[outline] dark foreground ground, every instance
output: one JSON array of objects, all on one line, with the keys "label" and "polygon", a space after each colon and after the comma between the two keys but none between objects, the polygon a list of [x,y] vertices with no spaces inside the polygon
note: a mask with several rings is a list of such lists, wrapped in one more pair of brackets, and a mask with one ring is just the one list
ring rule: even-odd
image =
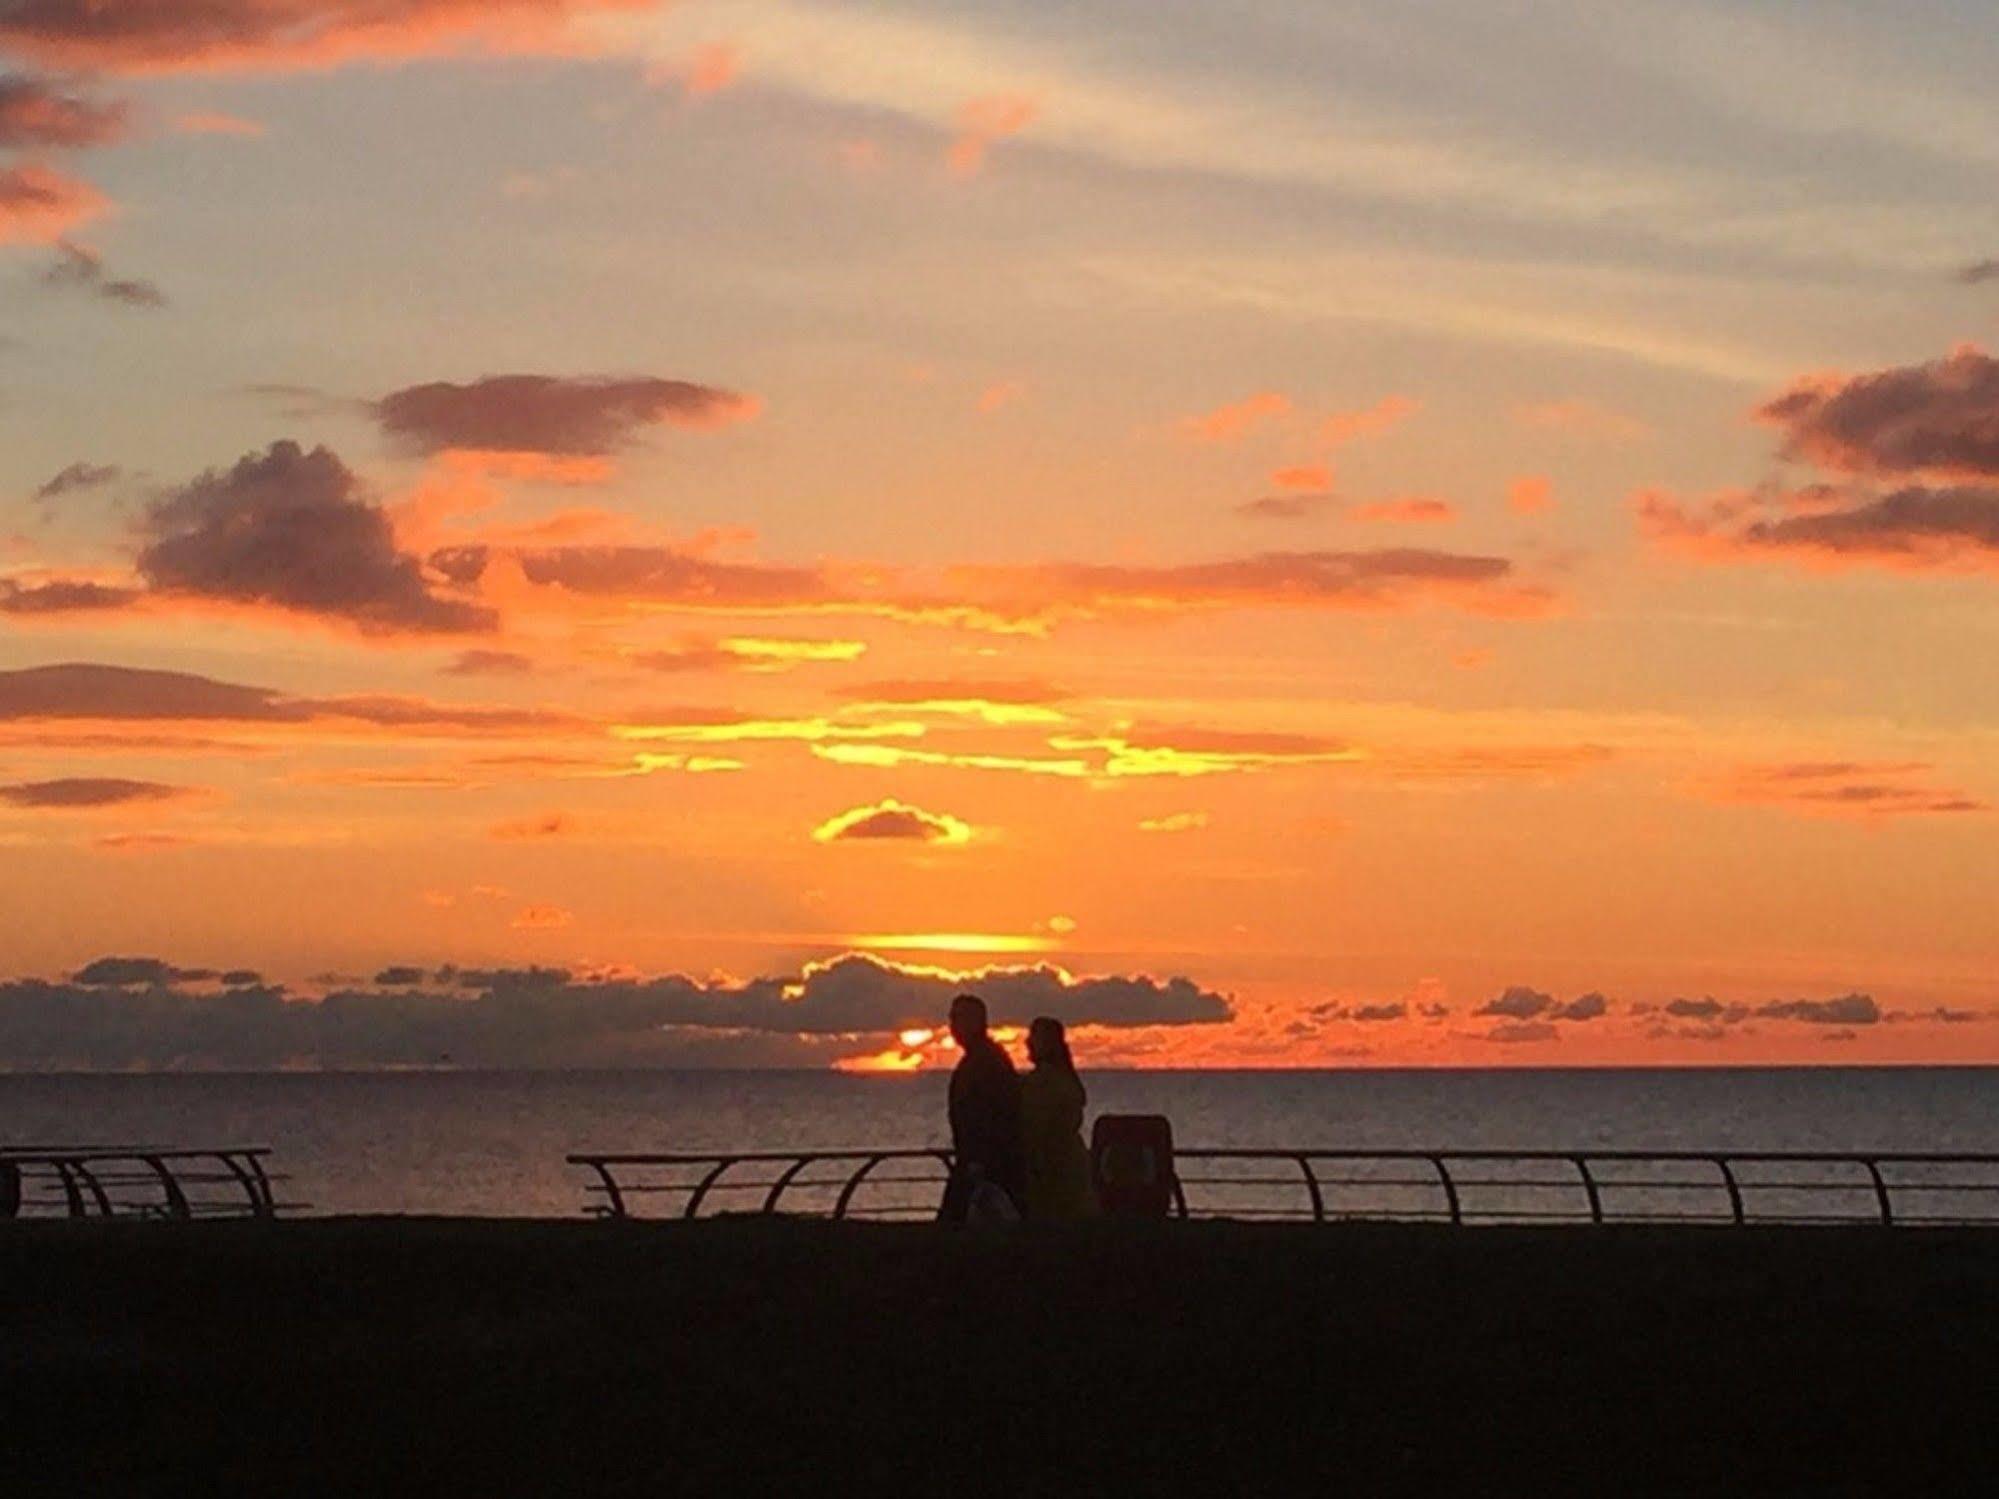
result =
[{"label": "dark foreground ground", "polygon": [[1546,1492],[1955,1494],[1990,1491],[1999,1432],[1999,1235],[1949,1232],[1671,1230],[1454,1231],[1388,1227],[1094,1226],[1082,1233],[946,1234],[930,1228],[743,1221],[684,1226],[335,1220],[267,1225],[0,1225],[0,1404],[6,1492],[489,1493],[1064,1493]]}]

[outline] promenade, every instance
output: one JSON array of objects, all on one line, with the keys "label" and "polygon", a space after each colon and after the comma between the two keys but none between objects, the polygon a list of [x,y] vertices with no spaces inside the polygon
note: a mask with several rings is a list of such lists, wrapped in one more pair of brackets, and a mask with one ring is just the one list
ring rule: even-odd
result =
[{"label": "promenade", "polygon": [[70,1491],[745,1493],[873,1486],[876,1493],[1308,1493],[1387,1485],[1437,1493],[1964,1493],[1998,1451],[1989,1412],[1999,1366],[1999,1236],[1982,1230],[1596,1228],[1459,1230],[1409,1225],[1116,1224],[951,1234],[929,1226],[730,1219],[693,1224],[331,1219],[197,1224],[16,1223],[0,1234],[0,1354],[13,1466]]}]

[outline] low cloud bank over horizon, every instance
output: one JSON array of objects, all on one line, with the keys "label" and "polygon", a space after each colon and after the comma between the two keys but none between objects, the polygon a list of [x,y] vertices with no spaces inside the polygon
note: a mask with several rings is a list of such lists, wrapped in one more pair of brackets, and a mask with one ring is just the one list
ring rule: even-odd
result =
[{"label": "low cloud bank over horizon", "polygon": [[826,1066],[879,1047],[908,1028],[941,1028],[952,996],[968,987],[986,998],[995,1026],[1023,1026],[1036,1015],[1053,1015],[1073,1027],[1127,1028],[1219,1024],[1233,1017],[1232,1002],[1184,977],[1118,976],[1076,977],[1052,966],[994,967],[959,973],[850,953],[790,975],[733,980],[575,973],[561,968],[387,967],[368,980],[337,980],[318,996],[297,995],[249,970],[186,969],[151,957],[102,957],[62,979],[0,980],[0,1071],[318,1068],[640,1066]]}]

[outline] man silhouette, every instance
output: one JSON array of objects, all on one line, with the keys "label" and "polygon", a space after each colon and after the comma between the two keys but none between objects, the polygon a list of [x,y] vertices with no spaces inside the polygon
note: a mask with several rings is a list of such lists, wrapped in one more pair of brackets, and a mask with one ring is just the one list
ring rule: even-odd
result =
[{"label": "man silhouette", "polygon": [[948,1105],[955,1165],[939,1213],[940,1221],[962,1223],[969,1217],[974,1196],[983,1181],[1001,1189],[1018,1211],[1025,1198],[1025,1166],[1021,1134],[1020,1083],[1011,1059],[988,1033],[988,1014],[984,1002],[975,995],[961,994],[951,1002],[949,1028],[962,1053],[950,1082]]}]

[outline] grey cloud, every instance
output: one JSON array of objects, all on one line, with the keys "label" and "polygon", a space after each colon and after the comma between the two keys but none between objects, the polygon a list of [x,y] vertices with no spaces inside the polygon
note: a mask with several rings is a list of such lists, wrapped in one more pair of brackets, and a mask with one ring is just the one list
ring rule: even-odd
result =
[{"label": "grey cloud", "polygon": [[82,777],[0,785],[0,802],[23,808],[43,810],[85,810],[178,800],[197,794],[192,788],[149,781],[104,777]]},{"label": "grey cloud", "polygon": [[711,426],[753,415],[757,403],[739,393],[685,381],[652,377],[612,378],[567,378],[526,374],[488,376],[466,384],[434,382],[394,391],[371,407],[384,432],[405,448],[425,454],[450,449],[529,452],[566,456],[603,456],[626,447],[644,427],[662,424],[689,427]]},{"label": "grey cloud", "polygon": [[804,1066],[860,1051],[909,1025],[937,1026],[958,989],[968,987],[985,996],[997,1024],[1019,1025],[1047,1013],[1077,1027],[1215,1024],[1231,1016],[1228,1000],[1185,979],[1138,976],[1072,978],[1048,967],[994,971],[970,981],[850,955],[799,975],[733,982],[669,975],[646,979],[579,978],[561,969],[436,971],[440,989],[386,986],[408,970],[384,969],[374,989],[340,988],[318,1000],[287,996],[272,985],[197,993],[182,986],[214,976],[147,958],[100,959],[64,983],[25,979],[0,984],[0,1058],[15,1069],[264,1066],[284,1064],[367,1067],[433,1063],[443,1057],[471,1066],[658,1065],[696,1051],[742,1063],[788,1059]]},{"label": "grey cloud", "polygon": [[417,559],[398,550],[387,515],[363,495],[360,481],[331,450],[281,441],[225,470],[211,470],[156,502],[145,519],[150,540],[138,557],[138,569],[154,590],[352,622],[367,633],[453,633],[491,630],[497,622],[492,610],[440,596],[432,590]]},{"label": "grey cloud", "polygon": [[1542,1016],[1554,1007],[1555,1001],[1551,995],[1522,986],[1507,988],[1500,996],[1473,1012],[1479,1016],[1497,1016],[1519,1021],[1529,1020]]},{"label": "grey cloud", "polygon": [[1756,1008],[1755,1014],[1772,1018],[1794,1020],[1817,1024],[1849,1026],[1878,1024],[1882,1018],[1879,1006],[1871,996],[1859,992],[1825,1000],[1800,999],[1770,1002]]},{"label": "grey cloud", "polygon": [[1522,1022],[1504,1022],[1493,1027],[1484,1037],[1488,1041],[1505,1044],[1532,1043],[1559,1039],[1559,1028],[1553,1024],[1543,1021],[1526,1021]]},{"label": "grey cloud", "polygon": [[99,487],[117,480],[123,471],[116,465],[101,465],[79,461],[69,465],[37,488],[33,494],[36,499],[46,501],[71,493]]},{"label": "grey cloud", "polygon": [[115,277],[108,272],[100,255],[89,247],[67,240],[60,240],[55,247],[56,258],[43,274],[44,283],[54,287],[72,289],[135,308],[156,309],[168,304],[164,292],[153,282],[141,279]]}]

